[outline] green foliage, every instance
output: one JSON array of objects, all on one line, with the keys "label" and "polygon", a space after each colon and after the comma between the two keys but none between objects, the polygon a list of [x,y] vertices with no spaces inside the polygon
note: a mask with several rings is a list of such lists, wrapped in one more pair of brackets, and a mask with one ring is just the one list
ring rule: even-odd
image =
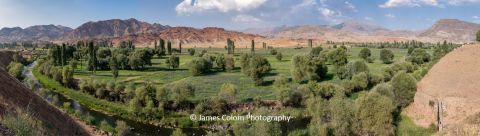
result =
[{"label": "green foliage", "polygon": [[355,131],[358,135],[393,135],[394,133],[393,117],[393,113],[395,109],[395,105],[393,104],[392,100],[385,96],[383,96],[375,92],[370,92],[370,93],[363,95],[356,99],[355,103],[356,107],[355,114],[355,118],[354,122],[356,122],[354,127]]},{"label": "green foliage", "polygon": [[11,62],[7,67],[8,73],[12,76],[18,79],[19,80],[23,80],[23,78],[24,78],[22,74],[24,67],[21,63],[15,62]]},{"label": "green foliage", "polygon": [[368,86],[369,81],[368,78],[368,74],[364,72],[360,72],[362,73],[355,74],[352,78],[353,83],[354,87],[355,90],[359,90],[359,91],[367,88]]},{"label": "green foliage", "polygon": [[119,69],[118,62],[116,57],[110,57],[110,59],[109,63],[112,74],[112,75],[115,79],[117,78],[119,74],[118,69]]},{"label": "green foliage", "polygon": [[175,69],[179,67],[180,63],[180,59],[179,58],[177,55],[172,55],[166,60],[166,64],[167,64],[169,68]]},{"label": "green foliage", "polygon": [[380,61],[381,59],[384,64],[389,64],[393,62],[394,56],[393,52],[390,50],[386,49],[382,49],[380,52]]},{"label": "green foliage", "polygon": [[194,86],[188,83],[184,82],[178,82],[174,84],[170,91],[172,93],[173,103],[174,101],[174,106],[177,107],[182,106],[181,104],[188,101],[187,100],[187,99],[194,96],[195,94],[195,90]]},{"label": "green foliage", "polygon": [[414,64],[423,64],[430,61],[431,57],[430,54],[427,53],[426,50],[419,48],[415,48],[417,49],[414,49],[410,56],[406,58],[406,60],[412,62]]},{"label": "green foliage", "polygon": [[216,62],[217,67],[223,70],[226,70],[226,62],[225,58],[223,54],[218,54],[220,55],[217,55],[215,59],[215,64]]},{"label": "green foliage", "polygon": [[476,37],[476,41],[480,42],[480,29],[478,32],[477,30]]},{"label": "green foliage", "polygon": [[27,110],[20,109],[16,109],[15,112],[11,111],[3,114],[1,118],[0,123],[13,131],[15,135],[21,136],[25,136],[42,135],[44,132],[46,128],[43,126],[42,122],[35,117],[34,114]]},{"label": "green foliage", "polygon": [[311,49],[310,54],[312,56],[320,56],[320,54],[323,50],[323,48],[319,46],[320,47],[315,47]]},{"label": "green foliage", "polygon": [[195,54],[195,49],[194,48],[191,48],[187,49],[187,50],[190,56],[194,56]]},{"label": "green foliage", "polygon": [[115,131],[117,136],[128,136],[132,134],[129,126],[123,121],[117,120],[116,123]]},{"label": "green foliage", "polygon": [[348,55],[347,54],[347,50],[344,48],[337,48],[330,51],[329,51],[327,56],[329,60],[336,68],[346,65],[348,62],[348,58],[347,60]]},{"label": "green foliage", "polygon": [[354,75],[359,73],[364,72],[368,73],[369,71],[368,65],[362,60],[356,60],[358,61],[351,62],[347,64],[343,70],[341,69],[337,71],[342,71],[337,74],[341,74],[340,77],[342,79],[351,79]]},{"label": "green foliage", "polygon": [[372,90],[372,92],[375,92],[379,94],[387,97],[391,99],[392,100],[396,99],[395,98],[395,95],[393,91],[393,87],[390,84],[386,83],[380,83],[382,84],[377,84]]},{"label": "green foliage", "polygon": [[352,130],[354,122],[354,106],[353,102],[349,99],[343,96],[334,96],[330,101],[331,122],[330,123],[331,129],[333,129],[333,134],[337,136],[342,136],[353,135],[353,130]]},{"label": "green foliage", "polygon": [[282,61],[283,56],[281,52],[280,52],[278,53],[277,53],[275,57],[278,61]]},{"label": "green foliage", "polygon": [[293,57],[293,63],[292,76],[294,81],[301,82],[306,80],[313,81],[317,81],[322,79],[326,76],[328,69],[326,65],[324,60],[318,57],[314,57],[309,55],[297,55]]},{"label": "green foliage", "polygon": [[206,73],[209,72],[212,67],[212,63],[211,61],[206,59],[202,57],[198,57],[193,59],[189,62],[189,70],[193,76],[198,76]]},{"label": "green foliage", "polygon": [[237,87],[236,89],[235,85],[228,83],[226,83],[221,86],[220,91],[218,94],[219,99],[225,100],[226,101],[230,103],[235,103],[236,101],[236,96],[238,92]]},{"label": "green foliage", "polygon": [[246,75],[250,77],[255,81],[255,85],[257,85],[258,86],[263,84],[263,78],[271,69],[270,63],[269,63],[267,59],[261,56],[257,55],[248,54],[244,54],[243,56],[242,54],[241,60],[242,72]]},{"label": "green foliage", "polygon": [[416,92],[416,79],[410,75],[404,72],[400,72],[393,77],[391,81],[391,84],[393,88],[393,91],[395,95],[395,101],[397,105],[398,106],[403,108],[407,106],[412,102]]},{"label": "green foliage", "polygon": [[277,55],[278,51],[275,49],[270,49],[269,53],[271,54],[269,55]]},{"label": "green foliage", "polygon": [[73,87],[75,83],[74,84],[73,73],[74,75],[72,68],[71,70],[70,66],[64,66],[62,70],[62,84],[63,82],[64,86],[69,87]]},{"label": "green foliage", "polygon": [[104,120],[100,122],[100,127],[99,125],[100,129],[110,132],[114,132],[115,128],[114,128],[105,120]]},{"label": "green foliage", "polygon": [[371,58],[371,50],[367,48],[363,48],[358,55],[359,57],[365,60],[367,60],[370,56]]}]

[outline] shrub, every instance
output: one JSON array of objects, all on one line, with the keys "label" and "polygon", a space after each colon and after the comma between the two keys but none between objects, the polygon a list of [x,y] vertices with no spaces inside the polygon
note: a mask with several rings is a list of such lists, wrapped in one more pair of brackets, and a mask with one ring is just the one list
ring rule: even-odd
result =
[{"label": "shrub", "polygon": [[397,105],[398,106],[403,108],[407,106],[412,102],[415,95],[416,89],[416,79],[410,75],[404,72],[400,72],[393,77],[391,81],[391,84],[393,88],[393,91],[395,95],[395,101]]},{"label": "shrub", "polygon": [[346,65],[345,68],[345,72],[343,73],[342,74],[340,78],[345,79],[350,79],[354,76],[353,75],[363,72],[364,72],[368,73],[369,71],[368,65],[363,60],[359,60],[357,61],[351,62]]},{"label": "shrub", "polygon": [[370,92],[369,94],[363,95],[356,99],[355,103],[356,107],[355,112],[355,121],[354,119],[355,124],[354,128],[357,135],[393,135],[395,131],[394,132],[393,117],[393,113],[395,109],[395,105],[393,104],[392,100],[385,96],[383,96],[375,92]]},{"label": "shrub", "polygon": [[478,32],[477,30],[476,37],[476,41],[480,42],[480,29]]},{"label": "shrub", "polygon": [[352,77],[352,79],[354,86],[355,90],[358,90],[359,91],[367,88],[368,86],[368,77],[367,73],[363,72],[356,74]]},{"label": "shrub", "polygon": [[250,77],[255,81],[255,85],[262,85],[263,83],[263,76],[268,73],[271,69],[270,63],[269,63],[267,59],[261,56],[257,55],[244,54],[242,57],[241,61],[242,67],[242,72],[246,75]]},{"label": "shrub", "polygon": [[367,48],[363,48],[360,52],[358,56],[363,59],[366,60],[371,57],[371,50]]},{"label": "shrub", "polygon": [[123,121],[118,120],[116,121],[116,125],[115,129],[116,135],[121,136],[126,136],[131,135],[131,131],[129,126]]},{"label": "shrub", "polygon": [[277,56],[275,56],[278,61],[282,61],[283,56],[281,52],[280,52],[275,55]]},{"label": "shrub", "polygon": [[339,67],[346,65],[348,62],[348,58],[347,60],[348,55],[347,54],[347,50],[344,48],[336,48],[336,49],[329,51],[328,55],[327,55],[329,60],[334,66],[338,68]]},{"label": "shrub", "polygon": [[190,56],[194,56],[195,54],[195,49],[191,48],[187,49],[187,50]]},{"label": "shrub", "polygon": [[24,67],[21,63],[13,62],[11,62],[7,67],[8,73],[12,76],[18,79],[19,80],[23,80],[23,76],[22,74]]},{"label": "shrub", "polygon": [[235,86],[235,85],[228,83],[226,83],[222,85],[220,89],[220,92],[218,93],[218,97],[221,99],[226,101],[230,103],[234,103],[236,100],[236,96],[238,91],[237,90]]},{"label": "shrub", "polygon": [[321,47],[315,47],[311,49],[310,54],[312,56],[320,56],[320,54],[323,50],[323,48]]},{"label": "shrub", "polygon": [[269,50],[270,55],[277,55],[277,53],[278,53],[276,49],[270,49],[270,52]]},{"label": "shrub", "polygon": [[104,121],[101,121],[100,125],[100,129],[110,132],[113,132],[115,130],[106,120],[102,120]]},{"label": "shrub", "polygon": [[179,67],[180,62],[178,61],[180,61],[178,56],[174,55],[172,55],[166,60],[166,64],[167,64],[169,68],[175,69]]},{"label": "shrub", "polygon": [[406,59],[414,64],[423,64],[430,61],[431,57],[430,54],[427,53],[426,50],[418,48],[417,48],[415,49],[414,49],[410,56],[409,55]]},{"label": "shrub", "polygon": [[197,57],[197,58],[192,59],[190,63],[189,64],[189,70],[192,74],[194,76],[198,76],[206,73],[210,71],[211,67],[212,66],[211,61],[206,60],[206,59],[201,57]]},{"label": "shrub", "polygon": [[223,70],[226,70],[226,62],[225,58],[223,54],[219,54],[219,56],[218,54],[215,60],[217,67]]},{"label": "shrub", "polygon": [[389,64],[393,62],[394,56],[393,52],[390,50],[386,49],[382,49],[380,52],[380,61],[381,59],[384,64]]},{"label": "shrub", "polygon": [[188,98],[193,97],[195,94],[195,90],[194,86],[188,83],[184,82],[177,82],[179,83],[175,83],[171,89],[173,101],[174,101],[174,106],[178,108],[182,103],[186,102]]},{"label": "shrub", "polygon": [[316,96],[319,96],[326,99],[330,99],[331,98],[337,94],[344,94],[344,92],[343,88],[335,84],[331,83],[321,83],[316,85],[313,91]]},{"label": "shrub", "polygon": [[331,115],[331,122],[329,123],[331,127],[332,130],[333,128],[333,134],[337,136],[342,136],[353,135],[353,130],[352,130],[354,122],[354,106],[353,102],[349,99],[343,96],[336,96],[331,99],[329,104]]},{"label": "shrub", "polygon": [[380,83],[382,84],[377,84],[372,90],[372,91],[384,96],[385,96],[391,99],[392,100],[393,100],[395,99],[395,95],[393,91],[393,87],[390,84],[386,83]]},{"label": "shrub", "polygon": [[315,57],[308,55],[297,55],[293,57],[293,63],[292,76],[294,81],[301,82],[307,80],[311,80],[309,81],[316,80],[320,80],[326,76],[328,69],[323,59],[319,58],[320,57]]}]

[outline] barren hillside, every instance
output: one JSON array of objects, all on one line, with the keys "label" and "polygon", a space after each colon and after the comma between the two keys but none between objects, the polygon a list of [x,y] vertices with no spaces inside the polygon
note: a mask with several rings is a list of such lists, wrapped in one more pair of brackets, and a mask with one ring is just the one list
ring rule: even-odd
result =
[{"label": "barren hillside", "polygon": [[[469,130],[463,130],[463,128],[474,127],[474,129],[478,129],[478,125],[480,118],[480,68],[480,45],[465,45],[455,50],[448,54],[439,61],[418,84],[417,91],[413,102],[406,110],[407,114],[418,124],[423,126],[427,126],[431,124],[436,124],[436,114],[433,106],[436,105],[437,100],[443,102],[443,121],[446,132],[452,135],[457,135],[466,134],[462,131],[471,131]],[[460,130],[458,126],[462,126]]]}]

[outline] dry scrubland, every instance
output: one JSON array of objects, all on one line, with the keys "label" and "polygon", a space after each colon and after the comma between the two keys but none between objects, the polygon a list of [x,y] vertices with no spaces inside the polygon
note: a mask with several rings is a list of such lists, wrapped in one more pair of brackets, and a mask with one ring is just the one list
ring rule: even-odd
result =
[{"label": "dry scrubland", "polygon": [[413,119],[415,123],[424,126],[428,126],[431,124],[436,122],[436,115],[433,102],[440,101],[444,102],[442,108],[444,112],[443,119],[445,133],[449,135],[478,135],[478,131],[480,122],[480,98],[480,84],[477,82],[480,81],[480,44],[475,45],[465,45],[455,50],[448,54],[439,61],[417,85],[417,92],[414,98],[414,102],[406,110],[407,115]]}]

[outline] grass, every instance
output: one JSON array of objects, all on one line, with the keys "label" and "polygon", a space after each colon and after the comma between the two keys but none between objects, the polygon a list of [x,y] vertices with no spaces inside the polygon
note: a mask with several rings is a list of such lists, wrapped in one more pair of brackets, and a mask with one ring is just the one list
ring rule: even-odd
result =
[{"label": "grass", "polygon": [[437,131],[437,129],[435,125],[431,125],[430,127],[426,128],[417,125],[407,116],[402,114],[400,118],[400,123],[399,121],[396,133],[397,136],[430,136],[436,133]]},{"label": "grass", "polygon": [[[282,53],[284,59],[280,61],[275,58],[275,55],[270,55],[268,49],[257,49],[255,53],[263,56],[267,58],[273,68],[269,75],[265,78],[266,86],[255,86],[252,79],[240,72],[240,55],[243,53],[249,53],[250,49],[237,49],[235,56],[236,69],[232,72],[213,72],[207,75],[201,76],[191,76],[188,70],[188,62],[194,58],[194,56],[187,55],[186,53],[180,54],[180,68],[175,70],[168,69],[165,63],[165,59],[156,58],[152,59],[152,66],[148,66],[145,71],[120,70],[117,81],[124,83],[128,83],[132,82],[136,84],[141,84],[147,82],[153,83],[157,86],[160,86],[179,81],[186,81],[195,85],[196,89],[194,100],[206,99],[215,96],[223,83],[231,83],[235,85],[239,91],[237,98],[241,100],[256,98],[267,100],[275,99],[275,92],[272,86],[272,84],[276,76],[281,75],[290,76],[292,62],[291,59],[294,55],[301,54],[306,54],[310,52],[310,48],[295,49],[289,48],[278,48],[277,51]],[[82,68],[78,67],[75,73],[75,77],[82,80],[89,79],[104,81],[114,80],[110,71],[97,71],[96,76],[92,76],[92,72],[86,70],[85,63]],[[374,48],[370,48],[375,59],[374,63],[367,63],[371,72],[377,73],[382,71],[382,68],[392,64],[383,64],[379,59],[380,49]],[[407,53],[407,49],[388,48],[395,54],[394,62],[403,61],[404,57]],[[348,49],[349,61],[362,60],[358,56],[358,54],[362,48],[358,47],[354,47]],[[206,48],[207,53],[213,54],[226,53],[225,49],[215,48]],[[334,70],[333,66],[329,65],[329,73],[333,74]],[[330,82],[339,83],[338,79],[334,79],[326,82]],[[197,49],[197,53],[200,52],[204,49]]]}]

